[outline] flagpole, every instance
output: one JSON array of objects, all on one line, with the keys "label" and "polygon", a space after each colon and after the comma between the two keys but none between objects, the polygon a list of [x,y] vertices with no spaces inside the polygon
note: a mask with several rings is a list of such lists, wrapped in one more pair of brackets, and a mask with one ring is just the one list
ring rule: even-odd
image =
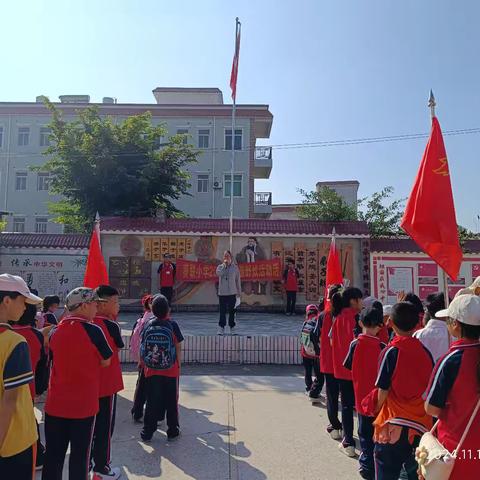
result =
[{"label": "flagpole", "polygon": [[[448,277],[446,273],[442,268],[441,270],[442,274],[442,279],[443,289],[444,295],[445,307],[446,309],[449,305],[449,301],[448,282]],[[435,115],[435,111],[436,103],[434,95],[432,90],[430,90],[430,95],[428,105],[430,109],[431,117],[432,122]]]},{"label": "flagpole", "polygon": [[[235,137],[236,115],[236,77],[235,80],[235,92],[232,96],[233,103],[232,108],[232,148],[231,163],[230,186],[230,208],[229,231],[229,247],[231,253],[233,250],[233,223],[234,201],[234,197],[233,193],[234,187],[234,179],[235,157]],[[238,61],[238,51],[239,45],[237,45],[240,25],[239,19],[240,18],[236,17],[235,45],[235,54],[237,57],[237,63]],[[237,70],[238,68],[238,62],[237,64]]]}]

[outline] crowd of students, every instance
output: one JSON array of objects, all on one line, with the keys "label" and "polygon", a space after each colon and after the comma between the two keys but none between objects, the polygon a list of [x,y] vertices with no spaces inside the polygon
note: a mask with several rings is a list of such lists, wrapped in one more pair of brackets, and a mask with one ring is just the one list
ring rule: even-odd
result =
[{"label": "crowd of students", "polygon": [[[339,441],[339,450],[350,457],[356,457],[356,447],[359,447],[359,475],[365,479],[388,480],[423,478],[419,466],[427,463],[427,454],[417,448],[423,435],[433,431],[441,445],[456,457],[450,479],[457,480],[480,478],[480,298],[475,291],[461,291],[446,309],[443,293],[429,295],[424,306],[417,295],[400,293],[396,305],[383,305],[372,297],[364,298],[360,289],[335,285],[330,287],[324,307],[308,306],[300,337],[307,392],[312,400],[317,402],[324,383],[326,387],[326,405],[329,422],[327,432],[332,439]],[[356,410],[359,446],[354,439],[354,414]],[[342,413],[339,419],[339,399]]]},{"label": "crowd of students", "polygon": [[[73,289],[65,298],[65,311],[59,320],[54,314],[61,300],[53,295],[42,299],[30,290],[23,278],[3,273],[0,277],[0,473],[0,479],[32,480],[36,470],[42,469],[42,480],[61,480],[67,450],[70,446],[68,473],[69,480],[87,480],[118,479],[122,475],[120,469],[111,465],[111,439],[114,431],[117,393],[124,389],[118,351],[124,347],[120,328],[116,320],[119,312],[119,295],[116,289],[108,285],[99,286],[95,290],[83,287]],[[139,378],[132,415],[136,422],[144,418],[141,438],[147,442],[151,440],[159,422],[166,416],[168,441],[172,441],[180,435],[178,415],[178,384],[183,336],[176,322],[170,320],[170,307],[166,296],[160,295],[146,297],[144,301],[145,314],[136,326],[132,340],[139,364]],[[35,397],[45,392],[46,396],[44,409],[45,445],[40,441],[40,434],[34,413]]]}]

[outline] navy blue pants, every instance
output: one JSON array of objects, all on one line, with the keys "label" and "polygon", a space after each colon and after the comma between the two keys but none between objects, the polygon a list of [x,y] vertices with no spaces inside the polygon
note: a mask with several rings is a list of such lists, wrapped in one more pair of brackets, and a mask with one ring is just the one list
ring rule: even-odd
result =
[{"label": "navy blue pants", "polygon": [[353,412],[355,401],[353,382],[349,380],[338,379],[338,381],[341,399],[342,416],[343,442],[344,446],[355,446],[355,441],[353,437],[354,420],[353,419]]},{"label": "navy blue pants", "polygon": [[374,452],[374,456],[376,476],[376,480],[397,480],[404,466],[409,480],[417,480],[417,463],[415,459],[415,450],[419,443],[420,437],[416,437],[412,445],[408,439],[408,428],[403,427],[400,437],[397,443],[393,444],[385,444],[375,443]]},{"label": "navy blue pants", "polygon": [[339,385],[337,380],[332,373],[325,373],[326,390],[327,400],[327,413],[330,424],[333,429],[338,430],[342,430],[342,425],[338,418]]},{"label": "navy blue pants", "polygon": [[358,427],[358,433],[360,444],[361,453],[359,459],[360,470],[363,474],[363,478],[374,478],[375,473],[374,460],[374,443],[373,439],[374,429],[373,422],[375,418],[362,415],[357,413],[359,426]]}]

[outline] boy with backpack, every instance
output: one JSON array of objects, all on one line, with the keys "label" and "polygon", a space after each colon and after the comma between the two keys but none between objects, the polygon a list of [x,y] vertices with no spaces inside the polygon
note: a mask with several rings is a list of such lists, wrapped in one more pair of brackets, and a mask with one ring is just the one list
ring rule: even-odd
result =
[{"label": "boy with backpack", "polygon": [[170,309],[167,298],[161,294],[154,297],[151,309],[154,316],[145,326],[142,335],[140,354],[141,360],[144,365],[144,372],[146,381],[147,399],[144,420],[144,426],[140,434],[142,439],[147,442],[151,440],[158,424],[164,417],[166,412],[167,424],[167,437],[169,441],[175,440],[180,434],[178,414],[178,384],[180,372],[181,352],[181,344],[184,338],[177,323],[169,319]]},{"label": "boy with backpack", "polygon": [[[306,311],[306,316],[300,333],[301,353],[305,374],[305,379],[306,391],[312,401],[320,398],[320,393],[323,387],[324,381],[324,376],[320,369],[320,363],[319,359],[320,351],[320,337],[319,314],[318,307],[313,304],[307,306]],[[315,382],[312,378],[312,369],[315,374]]]}]

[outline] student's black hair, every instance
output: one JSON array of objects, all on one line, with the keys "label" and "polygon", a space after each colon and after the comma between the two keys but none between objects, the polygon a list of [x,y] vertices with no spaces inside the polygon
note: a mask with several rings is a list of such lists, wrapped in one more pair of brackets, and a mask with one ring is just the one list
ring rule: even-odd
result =
[{"label": "student's black hair", "polygon": [[365,327],[371,328],[385,325],[384,324],[383,315],[383,309],[379,309],[372,305],[372,307],[367,309],[362,310],[360,314],[360,320]]},{"label": "student's black hair", "polygon": [[0,304],[2,303],[4,298],[8,297],[14,300],[15,299],[19,296],[22,295],[18,292],[4,291],[0,291]]},{"label": "student's black hair", "polygon": [[167,318],[170,309],[168,301],[166,297],[160,294],[157,294],[153,299],[151,312],[160,320]]},{"label": "student's black hair", "polygon": [[55,304],[60,304],[60,298],[56,295],[48,295],[44,297],[42,305],[42,310],[45,314],[51,306]]},{"label": "student's black hair", "polygon": [[403,301],[412,303],[415,307],[417,311],[418,315],[424,313],[424,307],[421,300],[420,299],[417,295],[412,292],[408,292],[410,293],[407,293]]},{"label": "student's black hair", "polygon": [[363,295],[361,290],[355,287],[348,287],[342,292],[338,291],[331,296],[332,311],[332,315],[335,317],[339,315],[344,308],[349,308],[351,300],[362,299]]},{"label": "student's black hair", "polygon": [[443,292],[438,293],[427,295],[426,302],[426,308],[427,312],[431,318],[435,318],[437,312],[445,308],[445,297]]},{"label": "student's black hair", "polygon": [[287,265],[289,263],[290,263],[294,265],[295,265],[295,262],[293,258],[292,257],[288,257],[286,260]]},{"label": "student's black hair", "polygon": [[383,317],[383,306],[381,302],[377,300],[373,302],[372,307],[373,308],[380,311],[382,314]]},{"label": "student's black hair", "polygon": [[115,288],[109,285],[101,285],[95,289],[95,291],[99,298],[106,299],[108,299],[114,296],[118,296],[119,294],[118,290]]},{"label": "student's black hair", "polygon": [[37,309],[35,305],[29,304],[25,304],[26,308],[23,314],[17,322],[14,322],[19,325],[30,326],[35,326],[36,322],[36,318]]},{"label": "student's black hair", "polygon": [[419,319],[419,314],[417,306],[410,302],[406,301],[402,301],[393,305],[392,312],[390,316],[392,320],[394,325],[400,330],[404,332],[409,332],[413,330],[418,323]]}]

